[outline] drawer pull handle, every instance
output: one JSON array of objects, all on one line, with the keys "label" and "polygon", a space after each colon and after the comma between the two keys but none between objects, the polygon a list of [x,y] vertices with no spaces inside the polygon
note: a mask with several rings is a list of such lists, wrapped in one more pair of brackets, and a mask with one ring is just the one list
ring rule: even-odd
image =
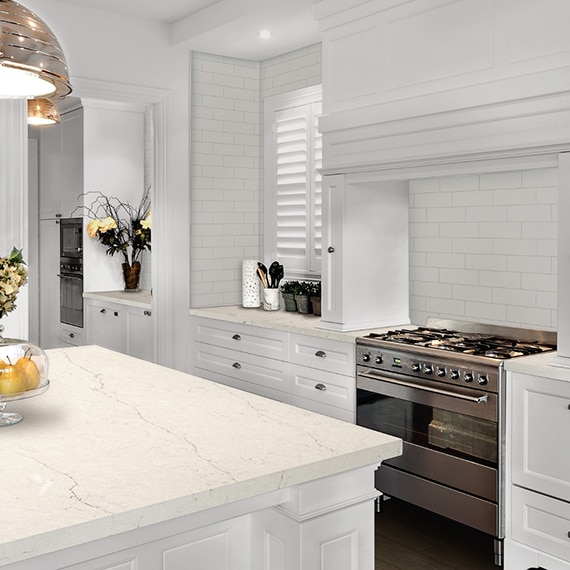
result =
[{"label": "drawer pull handle", "polygon": [[150,316],[152,315],[151,311],[147,310],[145,310],[143,314],[146,316]]},{"label": "drawer pull handle", "polygon": [[319,383],[315,385],[315,389],[322,391],[326,391],[326,385],[322,384],[323,383]]},{"label": "drawer pull handle", "polygon": [[241,364],[239,362],[235,362],[231,365],[236,369],[241,369]]},{"label": "drawer pull handle", "polygon": [[327,250],[329,254],[330,253],[334,253],[335,249],[333,248],[335,247],[329,246]]},{"label": "drawer pull handle", "polygon": [[315,356],[322,358],[326,358],[326,352],[321,350],[318,350],[315,354]]},{"label": "drawer pull handle", "polygon": [[241,340],[241,336],[237,333],[232,336],[232,339],[237,341]]},{"label": "drawer pull handle", "polygon": [[73,339],[75,337],[74,333],[70,333],[69,336],[69,337]]},{"label": "drawer pull handle", "polygon": [[100,311],[101,314],[105,314],[106,313],[106,309],[102,308]]},{"label": "drawer pull handle", "polygon": [[115,313],[113,313],[115,317],[118,317],[119,315],[120,314],[116,311],[113,312]]}]

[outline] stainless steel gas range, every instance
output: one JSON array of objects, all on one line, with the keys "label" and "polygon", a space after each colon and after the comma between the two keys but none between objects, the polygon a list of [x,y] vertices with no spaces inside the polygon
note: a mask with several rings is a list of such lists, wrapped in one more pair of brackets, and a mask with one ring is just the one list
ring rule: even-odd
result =
[{"label": "stainless steel gas range", "polygon": [[376,473],[376,486],[384,494],[402,499],[482,531],[495,537],[495,563],[502,565],[502,541],[504,537],[504,484],[505,383],[504,360],[556,349],[556,333],[438,319],[429,319],[425,327],[410,330],[402,329],[357,338],[357,424],[402,438],[404,442],[403,456],[383,463]]}]

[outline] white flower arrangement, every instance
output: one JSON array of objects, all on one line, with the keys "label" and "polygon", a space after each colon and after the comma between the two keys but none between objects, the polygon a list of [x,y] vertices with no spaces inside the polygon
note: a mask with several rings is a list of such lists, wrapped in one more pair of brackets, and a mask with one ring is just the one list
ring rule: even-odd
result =
[{"label": "white flower arrangement", "polygon": [[8,257],[0,257],[0,318],[12,311],[16,308],[15,301],[19,288],[26,284],[28,279],[28,269],[22,257],[22,250],[19,250],[14,247]]}]

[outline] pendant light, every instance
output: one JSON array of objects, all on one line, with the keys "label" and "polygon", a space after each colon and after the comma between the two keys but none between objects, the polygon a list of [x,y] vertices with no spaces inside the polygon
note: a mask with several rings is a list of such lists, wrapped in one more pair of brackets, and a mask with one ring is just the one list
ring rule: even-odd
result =
[{"label": "pendant light", "polygon": [[12,0],[0,0],[0,98],[30,98],[48,95],[52,98],[64,97],[72,91],[68,76],[67,65],[60,44],[51,30],[38,16],[23,6]]},{"label": "pendant light", "polygon": [[60,122],[60,116],[58,111],[52,102],[47,99],[44,98],[40,99],[28,99],[28,109],[27,122],[29,125],[38,126],[52,125]]}]

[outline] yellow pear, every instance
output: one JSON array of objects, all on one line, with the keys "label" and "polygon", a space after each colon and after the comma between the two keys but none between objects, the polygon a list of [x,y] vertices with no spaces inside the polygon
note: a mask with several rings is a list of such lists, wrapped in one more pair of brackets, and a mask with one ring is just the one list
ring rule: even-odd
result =
[{"label": "yellow pear", "polygon": [[26,381],[27,390],[32,390],[38,387],[41,379],[39,370],[35,362],[31,360],[31,357],[24,356],[19,358],[15,365],[20,375]]},{"label": "yellow pear", "polygon": [[0,368],[0,394],[8,395],[9,394],[15,394],[24,392],[27,388],[27,382],[25,378],[21,376],[16,366],[10,364]]}]

